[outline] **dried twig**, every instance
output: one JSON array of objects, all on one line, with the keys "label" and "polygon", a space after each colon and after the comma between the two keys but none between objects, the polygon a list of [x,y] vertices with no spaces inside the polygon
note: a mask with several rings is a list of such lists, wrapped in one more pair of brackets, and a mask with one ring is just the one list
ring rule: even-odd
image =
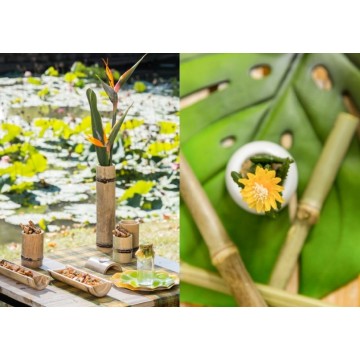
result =
[{"label": "dried twig", "polygon": [[39,227],[35,225],[33,221],[29,220],[29,223],[26,225],[24,225],[20,223],[20,227],[22,228],[23,233],[28,234],[40,234],[42,231]]},{"label": "dried twig", "polygon": [[123,225],[117,224],[115,228],[116,229],[112,231],[113,235],[117,237],[121,237],[125,238],[130,236],[132,234],[127,230],[122,226]]}]

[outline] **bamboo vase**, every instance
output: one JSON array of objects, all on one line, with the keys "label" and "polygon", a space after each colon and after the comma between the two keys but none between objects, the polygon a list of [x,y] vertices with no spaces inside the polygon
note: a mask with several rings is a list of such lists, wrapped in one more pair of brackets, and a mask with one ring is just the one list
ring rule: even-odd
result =
[{"label": "bamboo vase", "polygon": [[112,231],[115,227],[115,166],[97,166],[96,171],[96,190],[97,194],[96,203],[97,220],[96,231],[96,245],[98,250],[104,253],[112,253],[113,241],[113,236]]},{"label": "bamboo vase", "polygon": [[113,236],[113,260],[118,263],[123,264],[129,263],[132,261],[133,251],[133,237],[131,234],[127,237],[119,237]]},{"label": "bamboo vase", "polygon": [[136,252],[139,248],[139,229],[140,225],[138,220],[121,220],[120,223],[122,227],[132,234],[133,248],[133,252],[132,256],[135,257],[135,254]]},{"label": "bamboo vase", "polygon": [[44,235],[43,231],[39,234],[26,234],[22,232],[22,238],[21,261],[21,265],[26,267],[33,268],[33,269],[38,268],[42,265],[43,257]]}]

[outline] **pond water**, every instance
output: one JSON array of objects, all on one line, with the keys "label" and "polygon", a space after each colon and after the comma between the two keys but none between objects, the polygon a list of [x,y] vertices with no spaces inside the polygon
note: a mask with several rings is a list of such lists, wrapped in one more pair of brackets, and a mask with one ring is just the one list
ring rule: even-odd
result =
[{"label": "pond water", "polygon": [[[29,221],[39,222],[50,231],[57,231],[62,224],[96,224],[96,195],[94,178],[97,159],[92,145],[86,140],[85,135],[91,134],[91,123],[85,90],[90,87],[97,93],[99,110],[103,117],[105,130],[109,133],[111,127],[109,118],[111,104],[98,84],[93,80],[82,79],[84,86],[80,89],[63,77],[43,76],[36,78],[0,78],[0,244],[19,240],[19,223]],[[130,84],[119,92],[119,105],[120,113],[133,103],[121,130],[122,135],[114,147],[113,161],[117,172],[116,190],[117,208],[117,219],[138,217],[145,219],[158,218],[170,213],[177,213],[179,205],[179,157],[179,97],[173,96],[174,84],[170,81],[156,85],[145,83],[146,91],[137,93]]]}]

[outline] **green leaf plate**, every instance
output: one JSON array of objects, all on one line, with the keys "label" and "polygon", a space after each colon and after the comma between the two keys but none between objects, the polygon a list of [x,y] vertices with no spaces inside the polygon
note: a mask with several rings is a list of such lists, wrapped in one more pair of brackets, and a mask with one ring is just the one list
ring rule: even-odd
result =
[{"label": "green leaf plate", "polygon": [[155,271],[155,277],[152,285],[148,286],[140,285],[138,282],[138,270],[128,270],[121,273],[117,273],[113,275],[110,279],[116,287],[124,288],[135,291],[152,291],[165,290],[169,289],[175,285],[179,285],[179,280],[178,276],[174,274],[170,274],[164,271]]}]

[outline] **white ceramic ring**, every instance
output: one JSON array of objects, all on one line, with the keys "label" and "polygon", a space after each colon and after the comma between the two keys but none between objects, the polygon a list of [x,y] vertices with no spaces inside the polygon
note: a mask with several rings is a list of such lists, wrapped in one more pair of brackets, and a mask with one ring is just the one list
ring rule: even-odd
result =
[{"label": "white ceramic ring", "polygon": [[[243,146],[236,151],[228,162],[225,175],[226,181],[226,186],[229,193],[233,200],[241,207],[245,210],[253,214],[264,215],[264,212],[258,213],[253,209],[252,210],[242,198],[241,193],[241,189],[233,180],[230,173],[233,171],[239,172],[244,161],[257,154],[267,154],[279,157],[288,157],[293,158],[287,150],[275,143],[267,141],[254,141]],[[288,174],[284,184],[284,190],[282,194],[284,201],[282,208],[286,206],[297,188],[298,182],[298,170],[295,162],[290,165]]]}]

